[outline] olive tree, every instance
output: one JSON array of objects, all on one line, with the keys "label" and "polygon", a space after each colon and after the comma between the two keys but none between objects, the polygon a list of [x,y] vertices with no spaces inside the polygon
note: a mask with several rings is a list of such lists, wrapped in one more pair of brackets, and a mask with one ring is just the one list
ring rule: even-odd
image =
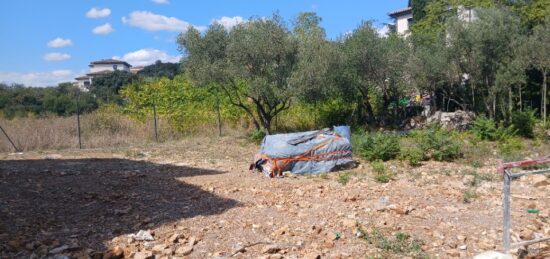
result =
[{"label": "olive tree", "polygon": [[181,34],[178,39],[180,50],[186,54],[183,60],[183,64],[191,79],[200,85],[212,84],[230,99],[230,103],[242,109],[249,115],[257,129],[260,129],[269,134],[273,118],[290,107],[295,92],[289,81],[296,63],[297,45],[290,32],[285,25],[280,16],[274,15],[270,18],[253,18],[234,27],[231,31],[227,31],[219,24],[212,24],[207,31],[202,33],[191,28],[186,32]]}]

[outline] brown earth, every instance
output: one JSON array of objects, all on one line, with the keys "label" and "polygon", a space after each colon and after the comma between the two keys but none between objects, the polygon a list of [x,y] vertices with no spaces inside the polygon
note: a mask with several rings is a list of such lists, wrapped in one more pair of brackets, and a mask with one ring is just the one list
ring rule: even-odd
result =
[{"label": "brown earth", "polygon": [[[17,154],[0,153],[0,258],[17,258],[146,258],[154,255],[158,258],[221,258],[225,257],[248,258],[373,258],[454,257],[469,258],[484,251],[501,249],[502,231],[501,180],[495,169],[496,161],[486,161],[480,169],[462,163],[425,162],[421,167],[412,168],[399,162],[385,163],[386,170],[396,173],[391,182],[385,184],[376,182],[367,162],[353,170],[312,177],[289,177],[273,179],[248,171],[248,164],[257,148],[243,139],[223,138],[196,138],[177,142],[107,150],[103,149],[71,150]],[[513,240],[517,241],[550,235],[550,185],[533,183],[538,179],[526,177],[514,182],[512,206]],[[530,246],[530,253],[544,256],[550,246],[549,242]],[[132,238],[139,230],[150,231],[155,241],[139,241]],[[526,213],[528,208],[539,209],[539,214]]]}]

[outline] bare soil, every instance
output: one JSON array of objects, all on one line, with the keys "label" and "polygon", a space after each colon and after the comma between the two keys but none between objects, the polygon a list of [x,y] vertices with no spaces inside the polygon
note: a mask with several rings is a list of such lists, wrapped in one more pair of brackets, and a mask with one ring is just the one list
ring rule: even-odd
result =
[{"label": "bare soil", "polygon": [[[0,153],[0,258],[147,258],[153,255],[157,258],[221,258],[225,257],[248,258],[357,258],[452,257],[469,258],[484,251],[501,249],[502,235],[502,181],[496,170],[496,161],[484,161],[483,167],[475,168],[463,163],[426,162],[422,166],[413,168],[396,161],[385,163],[386,170],[396,173],[391,182],[383,184],[375,181],[369,163],[362,162],[355,170],[308,177],[268,178],[261,174],[248,172],[248,165],[258,147],[243,139],[223,138],[194,138],[177,142],[112,149],[67,150],[16,154]],[[525,177],[513,184],[512,218],[514,242],[550,235],[550,186],[533,187],[533,179]],[[548,256],[549,242],[530,246],[530,255]],[[150,231],[155,241],[139,241],[129,236],[141,230]],[[537,209],[540,213],[527,213],[528,208]]]}]

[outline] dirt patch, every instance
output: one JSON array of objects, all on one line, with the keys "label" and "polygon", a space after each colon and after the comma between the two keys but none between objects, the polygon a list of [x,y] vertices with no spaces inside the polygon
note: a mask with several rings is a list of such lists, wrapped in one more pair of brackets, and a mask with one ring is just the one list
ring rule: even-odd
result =
[{"label": "dirt patch", "polygon": [[[385,185],[374,181],[368,164],[345,173],[346,181],[337,173],[314,177],[291,177],[272,179],[248,171],[247,166],[257,147],[239,139],[214,139],[200,138],[163,144],[111,150],[70,150],[54,153],[26,153],[22,155],[0,155],[0,251],[0,257],[23,258],[62,255],[85,258],[94,256],[144,258],[155,254],[157,258],[181,257],[198,258],[229,257],[247,258],[252,257],[279,258],[328,257],[338,258],[376,256],[385,258],[420,257],[458,257],[469,258],[482,251],[501,248],[501,182],[489,160],[486,168],[473,168],[459,164],[429,162],[421,167],[413,168],[397,163],[387,163],[386,167],[395,172],[394,179]],[[527,177],[514,185],[513,194],[522,196],[513,200],[513,239],[526,239],[541,234],[549,235],[548,211],[550,200],[543,198],[550,191],[549,186],[534,187]],[[140,229],[152,234],[154,241],[140,241],[132,238]],[[527,213],[527,207],[538,207],[539,214]],[[542,244],[537,248],[545,250],[548,244]]]}]

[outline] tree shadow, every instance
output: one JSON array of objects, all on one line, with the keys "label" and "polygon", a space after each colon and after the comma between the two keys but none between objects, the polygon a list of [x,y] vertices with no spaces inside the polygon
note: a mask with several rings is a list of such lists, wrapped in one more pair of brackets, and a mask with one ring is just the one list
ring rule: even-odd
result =
[{"label": "tree shadow", "polygon": [[[186,183],[181,178],[202,175],[224,174],[224,172],[184,166],[163,165],[147,162],[122,159],[76,159],[74,160],[20,160],[0,161],[0,247],[17,238],[46,243],[59,239],[60,244],[66,244],[72,239],[77,239],[82,247],[87,247],[99,250],[105,249],[104,242],[123,234],[135,233],[141,229],[153,228],[168,223],[201,215],[216,215],[239,205],[237,201],[221,197],[203,190],[197,186]],[[4,249],[15,249],[6,244]]]}]

